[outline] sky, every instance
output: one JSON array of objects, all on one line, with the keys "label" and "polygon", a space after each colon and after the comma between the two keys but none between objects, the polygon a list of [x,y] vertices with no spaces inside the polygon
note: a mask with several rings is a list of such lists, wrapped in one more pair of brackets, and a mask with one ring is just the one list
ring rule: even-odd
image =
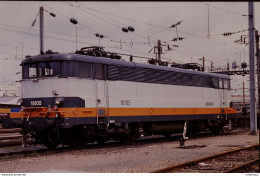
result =
[{"label": "sky", "polygon": [[[201,58],[205,57],[205,65],[207,70],[212,66],[214,69],[227,67],[227,62],[231,63],[236,61],[239,66],[242,62],[249,63],[249,59],[248,45],[234,42],[244,36],[248,36],[248,2],[212,2],[155,1],[67,1],[0,1],[0,62],[0,82],[6,82],[21,80],[20,68],[19,64],[26,55],[38,55],[40,50],[39,33],[39,7],[44,6],[44,50],[50,50],[61,53],[74,52],[82,47],[98,45],[105,47],[106,51],[121,53],[150,58],[155,58],[153,47],[157,45],[158,40],[161,40],[163,47],[162,61],[181,63],[195,63],[202,64]],[[260,29],[260,2],[254,2],[254,23],[255,29]],[[130,26],[135,27],[135,32],[123,32],[121,28]],[[147,63],[147,59],[134,57],[135,62]],[[70,21],[71,18],[77,19],[78,24],[72,24]],[[231,32],[235,34],[228,36],[224,36],[223,33]],[[102,34],[105,38],[98,38],[94,34]],[[180,23],[177,27],[169,28],[178,22]],[[171,41],[175,38],[185,38],[181,40]],[[122,58],[128,62],[129,57],[127,56]],[[49,13],[54,13],[56,17],[52,17]],[[168,44],[171,49],[168,51]],[[35,19],[36,23],[32,26]]]}]

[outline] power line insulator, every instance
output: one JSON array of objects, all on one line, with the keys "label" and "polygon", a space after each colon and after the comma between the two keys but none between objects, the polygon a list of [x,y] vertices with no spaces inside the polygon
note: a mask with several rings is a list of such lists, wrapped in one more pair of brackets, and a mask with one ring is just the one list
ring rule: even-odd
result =
[{"label": "power line insulator", "polygon": [[98,32],[97,34],[95,34],[96,37],[100,37],[99,36]]},{"label": "power line insulator", "polygon": [[102,35],[98,36],[101,38],[104,38],[104,36]]},{"label": "power line insulator", "polygon": [[131,26],[129,26],[128,29],[129,31],[134,32],[135,30],[135,28]]},{"label": "power line insulator", "polygon": [[184,20],[177,22],[176,25],[180,25],[180,23]]},{"label": "power line insulator", "polygon": [[50,14],[52,17],[56,17],[56,16],[54,13],[50,13]]},{"label": "power line insulator", "polygon": [[128,32],[128,28],[124,27],[123,26],[122,31],[127,33]]},{"label": "power line insulator", "polygon": [[176,27],[176,24],[173,24],[173,25],[169,27],[172,28]]},{"label": "power line insulator", "polygon": [[129,59],[130,59],[130,62],[133,62],[133,56],[131,55]]},{"label": "power line insulator", "polygon": [[71,23],[75,24],[79,23],[78,22],[76,19],[72,18],[70,20]]},{"label": "power line insulator", "polygon": [[235,33],[229,32],[225,33],[223,33],[227,36],[229,36]]},{"label": "power line insulator", "polygon": [[154,65],[156,65],[157,62],[156,59],[151,59],[147,61],[149,62],[147,63]]},{"label": "power line insulator", "polygon": [[174,38],[170,41],[174,41],[174,42],[178,40],[178,38]]},{"label": "power line insulator", "polygon": [[247,66],[247,63],[243,62],[242,64],[241,62],[241,67],[244,68],[248,67]]}]

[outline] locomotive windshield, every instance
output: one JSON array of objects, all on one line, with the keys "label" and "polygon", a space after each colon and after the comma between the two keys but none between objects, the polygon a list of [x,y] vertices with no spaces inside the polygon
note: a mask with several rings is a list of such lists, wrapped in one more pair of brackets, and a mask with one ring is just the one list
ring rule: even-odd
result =
[{"label": "locomotive windshield", "polygon": [[27,64],[22,66],[22,75],[23,79],[29,78],[50,77],[74,77],[91,78],[92,76],[92,64],[84,62],[70,61],[51,61],[47,62],[43,62]]},{"label": "locomotive windshield", "polygon": [[54,62],[49,62],[35,63],[24,65],[23,65],[22,69],[23,79],[28,78],[40,77],[51,76],[59,76],[60,74],[60,62],[56,61]]}]

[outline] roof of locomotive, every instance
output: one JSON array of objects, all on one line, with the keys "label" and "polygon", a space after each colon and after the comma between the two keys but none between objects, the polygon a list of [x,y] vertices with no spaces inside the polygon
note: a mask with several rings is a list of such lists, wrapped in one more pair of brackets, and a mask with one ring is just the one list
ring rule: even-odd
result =
[{"label": "roof of locomotive", "polygon": [[132,62],[122,60],[110,59],[112,58],[98,57],[93,56],[78,54],[71,53],[68,53],[64,54],[47,54],[34,56],[28,57],[23,60],[20,65],[24,65],[32,63],[42,62],[51,61],[78,61],[83,62],[100,63],[114,65],[125,66],[130,67],[147,68],[161,70],[172,71],[185,73],[202,75],[209,76],[217,77],[226,79],[230,79],[231,78],[227,75],[220,74],[214,73],[210,73],[198,71],[184,69],[173,67],[169,67],[157,65],[147,64],[142,63]]}]

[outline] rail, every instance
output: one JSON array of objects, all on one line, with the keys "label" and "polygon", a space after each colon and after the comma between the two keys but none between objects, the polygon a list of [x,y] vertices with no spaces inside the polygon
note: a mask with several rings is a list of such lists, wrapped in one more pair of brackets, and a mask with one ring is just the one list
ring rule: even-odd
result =
[{"label": "rail", "polygon": [[[21,129],[19,128],[5,129],[1,127],[3,126],[0,126],[0,148],[2,147],[15,146],[13,145],[20,146],[18,145],[22,146],[22,135],[20,133]],[[31,139],[31,137],[32,136],[28,135],[26,137],[28,141],[29,143],[33,143],[32,140],[28,140],[29,139]]]},{"label": "rail", "polygon": [[[154,173],[165,173],[184,172],[199,172],[199,170],[207,171],[212,172],[222,172],[227,173],[234,172],[239,169],[247,165],[254,163],[258,161],[259,163],[259,144],[257,144],[250,146],[236,149],[229,151],[213,155],[195,160],[183,163],[165,168],[151,172]],[[256,151],[257,155],[254,156],[252,161],[252,157],[248,157],[251,158],[251,161],[244,161],[243,164],[235,164],[235,166],[233,166],[235,162],[240,160],[241,162],[241,158],[237,157],[233,159],[229,157],[234,154],[238,154],[242,151],[248,151],[252,149],[256,149]],[[228,160],[232,160],[232,164],[231,168],[226,166],[228,165],[226,163],[224,169],[222,164],[222,168],[217,168],[216,160],[220,158],[221,158],[222,162],[226,162]],[[208,167],[203,169],[203,168],[200,169],[199,165],[209,166]],[[210,163],[210,161],[214,161],[215,162]]]}]

